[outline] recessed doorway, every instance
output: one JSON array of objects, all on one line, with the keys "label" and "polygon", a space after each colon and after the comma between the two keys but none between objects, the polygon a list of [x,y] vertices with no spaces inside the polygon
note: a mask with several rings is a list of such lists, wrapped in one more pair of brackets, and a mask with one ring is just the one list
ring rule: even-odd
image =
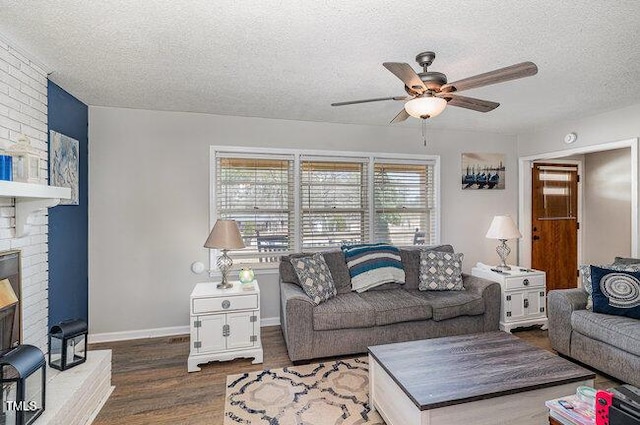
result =
[{"label": "recessed doorway", "polygon": [[[537,268],[547,271],[548,290],[579,286],[577,276],[577,265],[584,262],[599,263],[613,262],[613,255],[627,254],[637,258],[639,252],[638,223],[638,138],[519,158],[519,227],[523,236],[518,247],[519,265]],[[575,199],[559,196],[570,189],[560,182],[541,186],[547,187],[547,206],[552,210],[533,212],[535,165],[559,168],[563,164],[596,164],[584,168],[583,185],[587,182],[582,192],[578,191]],[[576,225],[575,238],[573,229],[547,229],[546,243],[542,243],[540,218],[551,218],[541,226]],[[575,261],[571,258],[572,254],[558,249],[557,244],[563,239],[567,243],[576,245]],[[625,202],[620,202],[620,189],[624,187]],[[609,235],[614,244],[606,245],[607,239],[603,235]],[[575,202],[576,214],[572,208],[567,202]],[[545,171],[549,174],[559,172],[552,168]],[[541,263],[538,259],[541,255],[546,259]],[[558,177],[546,175],[542,179]],[[565,220],[559,216],[567,212]],[[569,158],[573,161],[562,160]]]}]

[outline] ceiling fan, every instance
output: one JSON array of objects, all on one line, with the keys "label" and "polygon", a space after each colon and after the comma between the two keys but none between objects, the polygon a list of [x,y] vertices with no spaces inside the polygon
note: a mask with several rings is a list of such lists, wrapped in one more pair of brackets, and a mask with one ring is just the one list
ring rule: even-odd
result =
[{"label": "ceiling fan", "polygon": [[428,70],[436,56],[434,52],[428,51],[417,54],[415,60],[423,68],[423,72],[416,73],[408,63],[386,62],[382,65],[400,79],[404,84],[408,96],[399,96],[369,99],[332,103],[331,106],[338,106],[390,100],[401,101],[406,101],[404,107],[393,119],[390,123],[397,123],[405,120],[410,116],[423,119],[432,118],[440,114],[447,105],[455,106],[482,112],[488,112],[498,107],[500,103],[458,95],[457,92],[535,75],[539,68],[532,62],[524,62],[467,78],[451,83],[447,83],[447,78],[445,74]]}]

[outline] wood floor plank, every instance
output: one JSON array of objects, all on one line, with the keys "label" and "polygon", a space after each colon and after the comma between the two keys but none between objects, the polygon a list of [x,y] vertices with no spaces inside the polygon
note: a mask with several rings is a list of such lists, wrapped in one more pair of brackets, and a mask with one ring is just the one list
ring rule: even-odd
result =
[{"label": "wood floor plank", "polygon": [[[95,425],[140,425],[157,424],[214,425],[223,423],[226,375],[291,366],[279,326],[262,328],[262,340],[264,351],[264,364],[252,365],[250,359],[242,359],[226,362],[215,362],[203,365],[200,372],[187,373],[187,360],[189,349],[189,336],[144,339],[90,345],[91,349],[113,349],[112,383],[116,388],[94,422]],[[517,332],[513,334],[534,345],[552,351],[546,332],[536,329]],[[598,374],[596,378],[596,387],[603,388],[619,385],[616,381]]]}]

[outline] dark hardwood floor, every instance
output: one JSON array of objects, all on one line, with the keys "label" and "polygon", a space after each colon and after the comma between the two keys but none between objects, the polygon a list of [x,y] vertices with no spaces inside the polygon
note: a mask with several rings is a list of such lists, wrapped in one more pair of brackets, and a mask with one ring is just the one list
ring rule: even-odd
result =
[{"label": "dark hardwood floor", "polygon": [[[95,425],[188,424],[222,425],[223,419],[226,376],[251,371],[288,366],[292,364],[288,357],[279,326],[262,328],[262,340],[264,352],[264,364],[252,365],[250,359],[210,363],[202,366],[201,372],[188,373],[186,363],[189,350],[189,336],[146,339],[90,345],[91,349],[113,349],[113,370],[112,383],[116,388],[94,422]],[[514,332],[514,334],[532,344],[551,351],[546,331],[534,329]],[[596,381],[597,388],[607,388],[619,384],[598,374]]]}]

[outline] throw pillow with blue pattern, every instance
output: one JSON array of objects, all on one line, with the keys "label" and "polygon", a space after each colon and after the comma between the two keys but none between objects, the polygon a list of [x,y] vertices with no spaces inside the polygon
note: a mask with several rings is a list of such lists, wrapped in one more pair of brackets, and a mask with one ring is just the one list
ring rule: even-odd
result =
[{"label": "throw pillow with blue pattern", "polygon": [[614,315],[625,316],[640,320],[640,272],[633,272],[607,269],[594,266],[591,266],[592,293],[593,301],[593,312]]},{"label": "throw pillow with blue pattern", "polygon": [[319,253],[316,253],[311,256],[295,258],[291,258],[290,261],[295,271],[301,286],[305,293],[311,298],[315,305],[317,305],[334,297],[338,294],[333,278],[323,255]]},{"label": "throw pillow with blue pattern", "polygon": [[[579,269],[582,281],[582,287],[587,293],[587,301],[586,310],[592,311],[593,307],[592,290],[593,287],[591,275],[591,269],[592,265],[587,264],[585,265],[580,265]],[[595,267],[618,271],[635,272],[640,271],[640,264],[615,264],[610,264],[594,265]]]},{"label": "throw pillow with blue pattern", "polygon": [[461,253],[453,253],[434,251],[422,251],[420,257],[419,290],[424,291],[431,290],[435,291],[458,290],[463,290],[462,266],[462,262],[464,255]]},{"label": "throw pillow with blue pattern", "polygon": [[405,274],[403,265],[401,259],[399,249],[391,245],[383,243],[375,244],[362,244],[358,245],[342,246],[342,250],[345,256],[345,260],[349,269],[351,278],[352,290],[359,293],[386,283],[405,283]]}]

